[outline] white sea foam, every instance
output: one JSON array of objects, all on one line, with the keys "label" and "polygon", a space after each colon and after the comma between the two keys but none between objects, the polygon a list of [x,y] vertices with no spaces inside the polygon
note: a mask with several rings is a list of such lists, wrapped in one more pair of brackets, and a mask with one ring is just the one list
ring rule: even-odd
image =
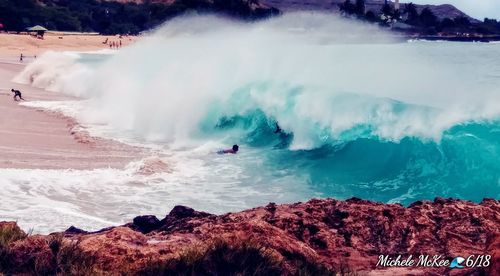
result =
[{"label": "white sea foam", "polygon": [[[284,190],[284,186],[267,187],[262,185],[250,186],[241,185],[241,181],[234,176],[245,175],[237,165],[222,165],[217,172],[212,172],[202,159],[195,159],[191,154],[190,158],[176,156],[174,163],[171,159],[165,160],[173,171],[150,174],[141,174],[142,161],[130,164],[125,170],[109,169],[101,169],[88,171],[68,170],[38,170],[0,169],[0,186],[2,190],[0,205],[0,220],[15,220],[25,229],[33,228],[36,233],[44,233],[63,230],[72,225],[89,230],[97,230],[104,227],[122,224],[129,221],[135,216],[145,214],[154,214],[161,218],[176,205],[181,204],[213,213],[220,213],[245,209],[272,201],[300,201],[300,197]],[[210,160],[219,164],[222,160]],[[221,174],[214,178],[213,173]],[[277,191],[281,196],[275,196]]]},{"label": "white sea foam", "polygon": [[[183,204],[214,213],[238,210],[272,201],[283,202],[305,200],[315,196],[346,196],[364,194],[379,200],[394,202],[408,201],[449,190],[439,174],[454,179],[457,157],[469,151],[458,147],[449,154],[420,144],[408,149],[391,148],[385,144],[360,144],[360,149],[348,149],[337,157],[326,154],[329,164],[323,163],[314,155],[247,147],[235,156],[219,156],[212,153],[227,143],[244,142],[245,133],[232,130],[220,133],[213,130],[222,118],[244,117],[258,109],[270,119],[276,120],[284,131],[293,133],[293,140],[287,149],[297,151],[316,148],[333,141],[341,148],[344,142],[373,136],[398,142],[407,137],[416,137],[425,141],[441,141],[444,132],[452,126],[473,120],[495,120],[500,113],[499,73],[500,69],[500,49],[496,44],[399,43],[376,27],[343,20],[329,15],[304,13],[289,15],[254,24],[241,24],[213,17],[187,17],[171,21],[147,37],[97,63],[88,63],[82,55],[50,52],[40,57],[17,77],[17,81],[43,88],[85,98],[79,102],[26,102],[31,107],[52,109],[75,117],[93,134],[131,143],[146,144],[161,152],[170,171],[151,175],[139,173],[140,163],[131,164],[126,170],[107,169],[83,171],[0,170],[0,186],[6,189],[0,200],[0,218],[17,219],[24,225],[40,231],[61,230],[70,222],[87,229],[93,229],[130,220],[135,215],[149,213],[161,216],[175,204]],[[493,168],[485,173],[495,178],[495,160],[486,149],[485,155],[475,159]],[[389,169],[372,160],[383,152],[393,150],[386,158]],[[489,136],[485,135],[484,142],[478,138],[476,143],[489,150]],[[409,178],[417,184],[407,188]],[[370,171],[365,178],[361,170]]]},{"label": "white sea foam", "polygon": [[[370,126],[374,134],[386,139],[397,140],[407,136],[415,136],[438,141],[444,130],[459,122],[492,118],[499,115],[500,96],[494,84],[484,82],[484,72],[477,72],[477,68],[466,63],[467,57],[460,60],[448,59],[445,55],[457,55],[469,46],[487,52],[488,45],[472,45],[432,48],[434,44],[415,44],[395,43],[390,36],[372,26],[345,21],[333,16],[318,14],[293,14],[256,24],[239,24],[212,17],[183,18],[172,21],[131,47],[124,49],[93,71],[67,54],[48,53],[27,68],[16,80],[40,87],[92,99],[80,117],[90,122],[110,125],[125,132],[133,132],[146,140],[167,142],[184,145],[199,133],[199,126],[216,103],[219,115],[234,115],[258,108],[279,121],[282,128],[295,134],[292,149],[305,149],[318,146],[318,130],[311,129],[312,124],[330,131],[329,137],[338,137],[345,131],[364,124]],[[432,113],[429,109],[409,108],[405,110],[395,110],[394,103],[385,99],[436,108]],[[342,97],[347,93],[354,93],[360,97]],[[379,43],[366,44],[367,37]]]}]

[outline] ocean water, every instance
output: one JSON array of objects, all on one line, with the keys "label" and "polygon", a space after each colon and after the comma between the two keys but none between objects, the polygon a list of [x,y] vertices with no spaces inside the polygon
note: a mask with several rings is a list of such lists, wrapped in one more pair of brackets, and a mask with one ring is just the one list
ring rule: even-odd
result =
[{"label": "ocean water", "polygon": [[[61,230],[71,225],[87,229],[95,229],[125,222],[139,214],[154,214],[161,217],[175,205],[182,204],[213,213],[236,211],[265,204],[271,201],[281,203],[304,201],[314,197],[348,198],[353,196],[376,201],[405,204],[438,196],[459,198],[479,202],[485,197],[500,198],[500,44],[401,41],[377,28],[321,14],[300,13],[252,24],[243,24],[212,17],[187,17],[171,21],[132,46],[116,52],[84,53],[47,53],[26,68],[15,80],[52,91],[79,96],[85,100],[74,102],[31,102],[26,105],[53,109],[74,116],[93,134],[151,148],[151,157],[131,163],[123,170],[64,171],[0,169],[0,219],[11,219],[38,232]],[[167,163],[171,170],[147,176],[137,173],[141,164],[152,160]],[[240,152],[235,155],[217,155],[217,150],[240,144]]]}]

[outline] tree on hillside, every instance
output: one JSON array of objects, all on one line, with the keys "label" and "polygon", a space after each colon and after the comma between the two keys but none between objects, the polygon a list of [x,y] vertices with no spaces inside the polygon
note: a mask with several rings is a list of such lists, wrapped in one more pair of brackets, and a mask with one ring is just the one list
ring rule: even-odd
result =
[{"label": "tree on hillside", "polygon": [[419,16],[420,20],[424,27],[433,27],[437,26],[438,22],[438,20],[435,14],[427,7],[423,9]]},{"label": "tree on hillside", "polygon": [[341,12],[349,15],[354,14],[356,11],[356,5],[354,4],[349,0],[345,0],[345,2],[339,5],[339,8]]},{"label": "tree on hillside", "polygon": [[355,7],[355,13],[359,16],[364,16],[365,14],[365,0],[356,0]]},{"label": "tree on hillside", "polygon": [[417,25],[419,20],[419,15],[415,5],[412,3],[408,3],[410,4],[406,4],[405,7],[404,11],[407,15],[407,18],[406,23],[412,25]]},{"label": "tree on hillside", "polygon": [[443,29],[448,29],[455,28],[456,26],[455,21],[449,18],[445,18],[441,21],[440,26],[440,28]]},{"label": "tree on hillside", "polygon": [[498,21],[495,19],[490,19],[487,17],[484,18],[484,23],[487,24],[494,25],[498,24]]},{"label": "tree on hillside", "polygon": [[463,16],[459,16],[454,19],[455,24],[461,27],[469,27],[471,24],[470,20],[467,17]]},{"label": "tree on hillside", "polygon": [[500,23],[495,19],[484,18],[484,23],[479,26],[478,29],[481,33],[490,34],[500,34]]},{"label": "tree on hillside", "polygon": [[393,17],[394,15],[394,9],[392,5],[388,4],[384,4],[382,7],[381,12],[384,15],[389,17]]},{"label": "tree on hillside", "polygon": [[33,25],[42,25],[54,30],[73,31],[93,31],[105,34],[118,34],[137,33],[155,27],[169,19],[192,10],[199,12],[212,12],[221,13],[241,19],[250,20],[265,18],[279,14],[279,10],[274,8],[258,7],[258,0],[176,0],[169,4],[158,1],[147,0],[142,3],[93,0],[0,0],[0,17],[5,30],[12,31],[22,31]]},{"label": "tree on hillside", "polygon": [[376,14],[372,11],[367,11],[365,15],[365,19],[370,22],[377,22],[379,18],[377,18]]},{"label": "tree on hillside", "polygon": [[484,18],[484,23],[489,24],[495,25],[498,24],[498,21],[495,19]]}]

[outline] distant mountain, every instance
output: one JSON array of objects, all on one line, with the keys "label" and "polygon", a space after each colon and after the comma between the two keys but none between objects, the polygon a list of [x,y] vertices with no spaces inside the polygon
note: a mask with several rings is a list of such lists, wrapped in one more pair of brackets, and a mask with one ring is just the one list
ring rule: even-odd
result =
[{"label": "distant mountain", "polygon": [[448,18],[452,18],[465,17],[471,19],[471,22],[478,22],[480,21],[468,15],[460,10],[454,6],[450,4],[443,4],[441,5],[414,5],[416,6],[418,11],[421,12],[424,8],[428,8],[440,19]]},{"label": "distant mountain", "polygon": [[[264,5],[275,7],[285,12],[289,11],[312,10],[318,10],[338,12],[339,10],[339,4],[343,3],[346,0],[260,0]],[[441,20],[445,18],[451,18],[451,19],[464,16],[472,19],[472,18],[452,5],[448,4],[436,5],[419,5],[415,4],[419,12],[427,7]],[[376,13],[379,13],[384,3],[384,0],[366,0],[366,10],[370,10]],[[401,3],[401,7],[404,7],[405,3]],[[393,3],[393,0],[388,2]],[[355,0],[351,1],[355,3]],[[470,21],[476,21],[475,19]]]}]

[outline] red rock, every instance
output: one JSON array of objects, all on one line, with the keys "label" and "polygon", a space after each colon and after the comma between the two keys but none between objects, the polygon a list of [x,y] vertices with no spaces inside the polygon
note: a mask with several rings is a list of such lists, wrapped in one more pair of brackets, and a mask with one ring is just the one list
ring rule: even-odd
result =
[{"label": "red rock", "polygon": [[[116,271],[126,267],[130,271],[137,271],[149,262],[176,258],[188,248],[222,238],[230,243],[240,240],[258,240],[282,259],[283,274],[294,274],[297,270],[297,259],[320,263],[329,268],[338,271],[343,267],[372,275],[441,275],[445,274],[456,275],[476,274],[498,275],[500,262],[500,201],[486,198],[480,204],[459,200],[437,198],[434,202],[420,201],[407,207],[397,204],[385,204],[356,199],[341,201],[330,199],[314,199],[308,202],[285,205],[270,204],[266,206],[218,216],[196,211],[188,207],[177,206],[162,221],[150,216],[141,217],[130,224],[93,233],[73,232],[66,234],[65,239],[79,240],[82,250],[96,254],[98,268],[105,271]],[[412,254],[415,260],[421,254],[440,255],[450,260],[458,256],[466,257],[470,255],[492,255],[492,261],[488,268],[459,269],[420,267],[395,267],[387,268],[375,267],[380,254],[396,255],[401,254],[405,258]],[[48,251],[42,241],[47,237],[36,236],[15,243],[13,250],[18,258],[27,258],[31,254]],[[142,222],[142,228],[135,223]]]}]

